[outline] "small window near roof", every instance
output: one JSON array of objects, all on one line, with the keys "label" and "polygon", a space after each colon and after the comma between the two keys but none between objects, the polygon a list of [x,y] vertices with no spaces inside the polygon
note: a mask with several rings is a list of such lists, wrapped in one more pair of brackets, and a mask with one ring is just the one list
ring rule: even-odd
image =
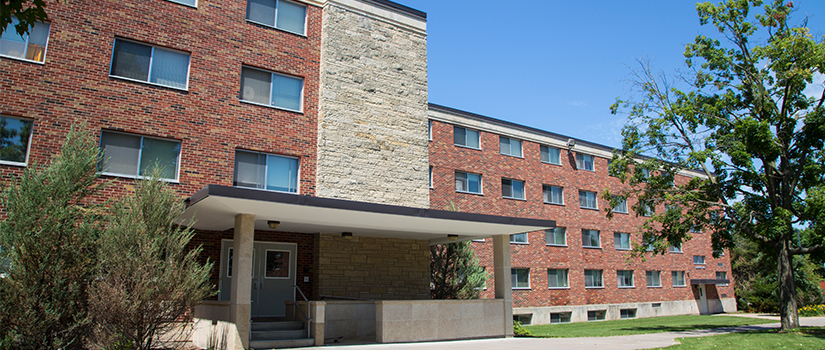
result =
[{"label": "small window near roof", "polygon": [[507,179],[502,179],[502,195],[504,198],[517,199],[525,199],[525,185],[524,181],[515,180]]},{"label": "small window near roof", "polygon": [[306,6],[295,2],[283,0],[248,0],[246,19],[250,21],[301,35],[305,35],[305,27],[307,7]]},{"label": "small window near roof", "polygon": [[11,23],[8,24],[0,37],[0,56],[36,62],[44,63],[45,58],[50,27],[50,23],[35,23],[33,27],[29,29],[29,34],[18,35],[15,27],[20,21],[15,17],[11,17]]},{"label": "small window near roof", "polygon": [[455,184],[456,192],[460,192],[478,194],[482,194],[482,188],[481,175],[477,174],[455,171]]},{"label": "small window near roof", "polygon": [[0,135],[0,164],[23,165],[27,164],[29,146],[33,127],[33,121],[6,116],[0,116],[0,125],[3,131]]},{"label": "small window near roof", "polygon": [[247,67],[243,67],[241,75],[241,88],[240,99],[244,101],[300,112],[302,109],[303,79],[299,78],[257,69]]},{"label": "small window near roof", "polygon": [[121,78],[154,84],[177,89],[187,90],[190,59],[190,53],[156,47],[154,46],[121,39],[115,39],[114,48],[111,65],[110,75]]},{"label": "small window near roof", "polygon": [[585,154],[578,153],[576,156],[577,165],[577,169],[592,171],[594,171],[594,156]]},{"label": "small window near roof", "polygon": [[454,126],[454,145],[461,146],[476,149],[480,149],[480,135],[479,131],[456,126]]},{"label": "small window near roof", "polygon": [[100,147],[102,151],[101,167],[103,174],[116,176],[133,177],[139,177],[146,176],[152,167],[157,166],[161,169],[160,178],[177,181],[181,143],[177,141],[166,140],[113,132],[103,131],[100,140]]},{"label": "small window near roof", "polygon": [[541,160],[543,162],[552,164],[561,165],[560,154],[560,149],[554,147],[542,145],[540,146]]},{"label": "small window near roof", "polygon": [[298,158],[238,150],[235,156],[235,173],[234,186],[263,189],[281,192],[298,193],[298,182],[299,162]]},{"label": "small window near roof", "polygon": [[500,153],[504,155],[508,155],[518,157],[522,157],[522,141],[502,136],[500,136]]}]

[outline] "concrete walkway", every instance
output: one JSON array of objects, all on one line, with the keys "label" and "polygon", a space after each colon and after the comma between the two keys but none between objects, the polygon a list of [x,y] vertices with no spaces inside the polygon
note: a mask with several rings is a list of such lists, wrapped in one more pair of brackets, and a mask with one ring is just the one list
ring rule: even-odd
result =
[{"label": "concrete walkway", "polygon": [[[416,343],[393,344],[349,345],[329,345],[344,350],[413,350],[436,349],[463,350],[491,350],[556,349],[587,350],[601,349],[621,350],[646,349],[664,347],[679,344],[674,339],[685,337],[702,337],[737,332],[774,329],[779,328],[779,323],[692,331],[659,333],[624,336],[572,338],[512,338]],[[799,319],[802,326],[825,326],[825,317],[807,317]],[[775,316],[751,314],[722,314],[729,316],[735,316],[774,319]],[[321,347],[307,349],[321,349]]]}]

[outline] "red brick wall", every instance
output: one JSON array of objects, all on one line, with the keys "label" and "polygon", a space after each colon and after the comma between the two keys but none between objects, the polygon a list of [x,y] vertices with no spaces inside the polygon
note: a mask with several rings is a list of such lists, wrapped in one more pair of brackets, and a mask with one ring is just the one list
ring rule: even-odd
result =
[{"label": "red brick wall", "polygon": [[[629,252],[614,249],[613,232],[631,233],[631,242],[639,242],[641,238],[638,228],[645,218],[638,218],[633,214],[615,214],[612,220],[606,218],[604,210],[608,203],[599,197],[597,210],[580,209],[578,197],[578,189],[601,193],[605,189],[617,189],[623,187],[619,179],[607,175],[607,159],[595,157],[595,172],[575,169],[575,153],[561,149],[562,166],[540,163],[540,144],[523,141],[523,158],[501,155],[499,151],[499,138],[497,134],[481,131],[481,150],[453,146],[453,125],[434,121],[432,129],[433,139],[430,143],[430,163],[433,167],[433,188],[430,194],[431,208],[444,209],[451,200],[460,211],[498,215],[556,220],[558,226],[567,228],[567,247],[546,246],[544,232],[532,232],[528,234],[528,244],[511,244],[512,268],[530,268],[530,290],[513,290],[513,298],[515,307],[571,305],[695,299],[691,287],[671,287],[671,271],[685,271],[687,284],[691,278],[714,279],[716,271],[725,271],[731,279],[729,256],[713,259],[710,235],[706,233],[693,234],[693,240],[683,244],[683,252],[628,261]],[[456,170],[482,174],[482,195],[455,193],[454,176]],[[525,181],[526,200],[504,199],[501,195],[501,177]],[[547,268],[569,268],[569,289],[548,290]],[[543,204],[542,184],[564,187],[564,205]],[[477,254],[491,276],[493,271],[492,239],[484,243],[473,243]],[[584,286],[584,269],[603,269],[604,288],[587,290]],[[600,230],[601,249],[582,248],[581,229]],[[616,270],[633,270],[635,288],[617,288]],[[662,270],[662,288],[647,288],[645,270]],[[692,260],[692,255],[704,255],[706,260],[705,269],[697,269]],[[485,299],[494,297],[494,287],[491,279],[482,295]],[[718,293],[733,297],[732,282],[731,286],[717,286]],[[635,204],[635,200],[629,199],[628,208]]]},{"label": "red brick wall", "polygon": [[[48,3],[51,25],[46,61],[43,65],[0,57],[0,114],[32,119],[34,123],[30,162],[44,163],[61,145],[70,125],[85,121],[90,132],[99,137],[101,130],[115,130],[142,135],[182,141],[179,184],[174,187],[186,197],[209,184],[232,185],[235,152],[237,148],[300,157],[300,194],[313,195],[315,191],[316,149],[321,23],[321,8],[309,6],[306,37],[250,23],[245,20],[246,1],[199,1],[197,9],[162,0],[130,2],[93,0]],[[112,50],[115,36],[192,53],[187,92],[109,77]],[[298,113],[239,102],[240,74],[242,64],[297,76],[304,78],[304,113]],[[118,179],[109,191],[110,195],[121,195],[130,181]],[[0,166],[0,172],[5,176],[22,171],[20,167]]]}]

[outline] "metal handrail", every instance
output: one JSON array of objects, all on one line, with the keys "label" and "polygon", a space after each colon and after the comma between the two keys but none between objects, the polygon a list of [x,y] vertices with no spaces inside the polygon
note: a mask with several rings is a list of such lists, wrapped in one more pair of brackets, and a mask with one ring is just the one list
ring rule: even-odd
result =
[{"label": "metal handrail", "polygon": [[[307,304],[307,313],[306,313],[299,307],[297,309],[301,312],[303,316],[307,321],[307,326],[308,338],[312,338],[311,333],[311,318],[307,314],[311,314],[311,301],[308,300],[305,295],[297,284],[294,284],[293,287],[301,296]],[[296,295],[294,292],[293,305],[293,322],[296,318],[296,314],[295,309],[297,306]]]}]

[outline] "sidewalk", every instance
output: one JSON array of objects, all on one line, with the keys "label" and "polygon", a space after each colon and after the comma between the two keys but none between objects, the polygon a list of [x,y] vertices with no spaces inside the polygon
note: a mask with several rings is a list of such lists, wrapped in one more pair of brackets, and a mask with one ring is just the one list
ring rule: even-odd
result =
[{"label": "sidewalk", "polygon": [[[463,350],[511,350],[534,349],[554,349],[593,350],[600,347],[605,349],[620,350],[646,349],[664,347],[679,344],[674,339],[685,337],[702,337],[737,332],[774,329],[780,326],[778,322],[768,324],[703,330],[605,337],[563,338],[507,338],[417,343],[357,345],[337,345],[332,344],[328,347],[318,347],[306,349],[318,349],[334,347],[344,350],[413,350],[436,349]],[[804,326],[825,326],[825,317],[800,317],[800,323]],[[777,316],[750,314],[722,314],[729,316],[763,318],[780,320]]]}]

